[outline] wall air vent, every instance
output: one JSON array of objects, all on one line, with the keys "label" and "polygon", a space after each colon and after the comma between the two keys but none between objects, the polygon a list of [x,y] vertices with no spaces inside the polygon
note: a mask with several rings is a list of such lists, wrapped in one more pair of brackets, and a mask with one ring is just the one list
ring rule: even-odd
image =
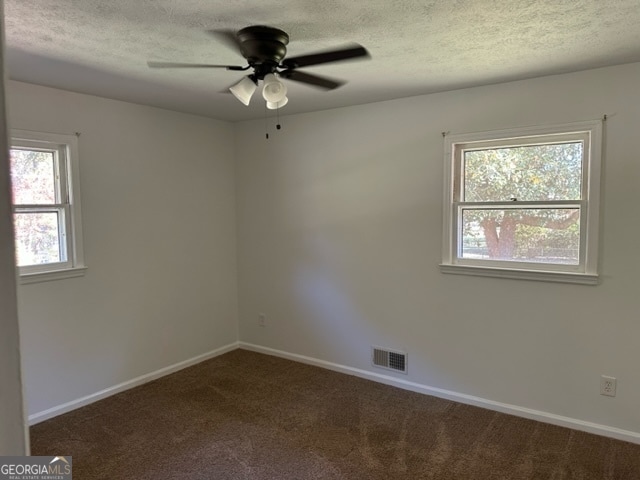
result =
[{"label": "wall air vent", "polygon": [[407,373],[407,354],[403,352],[393,351],[379,347],[373,346],[372,349],[372,364],[375,366],[399,372],[403,373]]}]

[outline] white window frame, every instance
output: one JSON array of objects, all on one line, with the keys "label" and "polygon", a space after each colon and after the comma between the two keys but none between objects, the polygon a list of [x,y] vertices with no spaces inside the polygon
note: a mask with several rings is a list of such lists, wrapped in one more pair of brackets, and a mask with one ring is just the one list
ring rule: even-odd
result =
[{"label": "white window frame", "polygon": [[[594,285],[598,283],[598,261],[600,181],[602,144],[602,120],[555,125],[518,128],[497,131],[450,135],[445,137],[445,163],[444,167],[445,183],[443,209],[443,247],[441,269],[442,273],[473,275]],[[461,219],[463,203],[461,189],[463,170],[463,151],[467,149],[507,147],[521,145],[561,143],[579,138],[584,139],[582,174],[582,192],[579,200],[529,202],[519,201],[507,206],[502,202],[483,202],[487,207],[516,208],[543,206],[549,208],[580,208],[580,252],[578,265],[565,265],[545,263],[522,262],[461,258]]]},{"label": "white window frame", "polygon": [[21,284],[24,284],[82,276],[85,272],[84,255],[82,235],[80,195],[79,185],[80,181],[79,170],[78,143],[77,135],[56,134],[13,129],[10,133],[11,137],[11,148],[40,149],[54,152],[54,159],[56,163],[58,176],[56,183],[60,203],[48,205],[37,204],[13,206],[13,213],[40,211],[50,211],[58,213],[62,218],[59,225],[60,248],[66,252],[66,260],[61,262],[22,266],[17,267]]}]

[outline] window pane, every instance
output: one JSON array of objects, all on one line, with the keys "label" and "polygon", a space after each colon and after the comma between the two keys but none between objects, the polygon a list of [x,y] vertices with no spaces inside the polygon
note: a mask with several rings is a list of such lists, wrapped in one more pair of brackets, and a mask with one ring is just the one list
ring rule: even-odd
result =
[{"label": "window pane", "polygon": [[565,209],[463,209],[462,248],[462,259],[481,259],[575,265],[579,264],[580,232],[579,220],[581,211],[577,208]]},{"label": "window pane", "polygon": [[16,253],[18,266],[34,265],[60,262],[66,260],[61,258],[61,254],[59,232],[59,223],[60,219],[58,212],[30,212],[28,213],[16,213],[14,217],[16,244]]},{"label": "window pane", "polygon": [[10,149],[10,162],[13,197],[14,204],[56,204],[55,161],[53,152],[19,149]]},{"label": "window pane", "polygon": [[471,202],[494,201],[508,201],[514,198],[520,201],[571,200],[581,199],[582,162],[583,142],[526,146],[469,151],[464,152],[463,168],[464,174],[464,201]]}]

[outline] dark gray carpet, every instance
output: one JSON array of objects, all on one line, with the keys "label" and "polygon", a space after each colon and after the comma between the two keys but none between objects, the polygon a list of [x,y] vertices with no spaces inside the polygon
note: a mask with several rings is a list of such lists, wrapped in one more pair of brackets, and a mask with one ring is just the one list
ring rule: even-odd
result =
[{"label": "dark gray carpet", "polygon": [[248,351],[236,350],[182,371],[31,427],[32,455],[73,455],[74,480],[114,479],[366,479],[511,480],[525,479],[640,480],[640,446],[414,393],[322,369]]}]

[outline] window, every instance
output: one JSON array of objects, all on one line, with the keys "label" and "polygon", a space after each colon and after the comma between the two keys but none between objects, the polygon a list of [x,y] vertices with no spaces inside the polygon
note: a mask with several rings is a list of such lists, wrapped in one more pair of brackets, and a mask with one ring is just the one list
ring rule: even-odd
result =
[{"label": "window", "polygon": [[16,260],[22,283],[27,283],[81,275],[84,273],[80,219],[80,201],[78,187],[77,137],[73,135],[48,134],[17,130],[12,130],[11,135],[10,164],[12,188],[16,252]]},{"label": "window", "polygon": [[446,191],[444,218],[443,272],[591,284],[597,284],[597,270],[601,129],[601,122],[583,122],[574,124],[452,136],[447,137],[445,157]]}]

